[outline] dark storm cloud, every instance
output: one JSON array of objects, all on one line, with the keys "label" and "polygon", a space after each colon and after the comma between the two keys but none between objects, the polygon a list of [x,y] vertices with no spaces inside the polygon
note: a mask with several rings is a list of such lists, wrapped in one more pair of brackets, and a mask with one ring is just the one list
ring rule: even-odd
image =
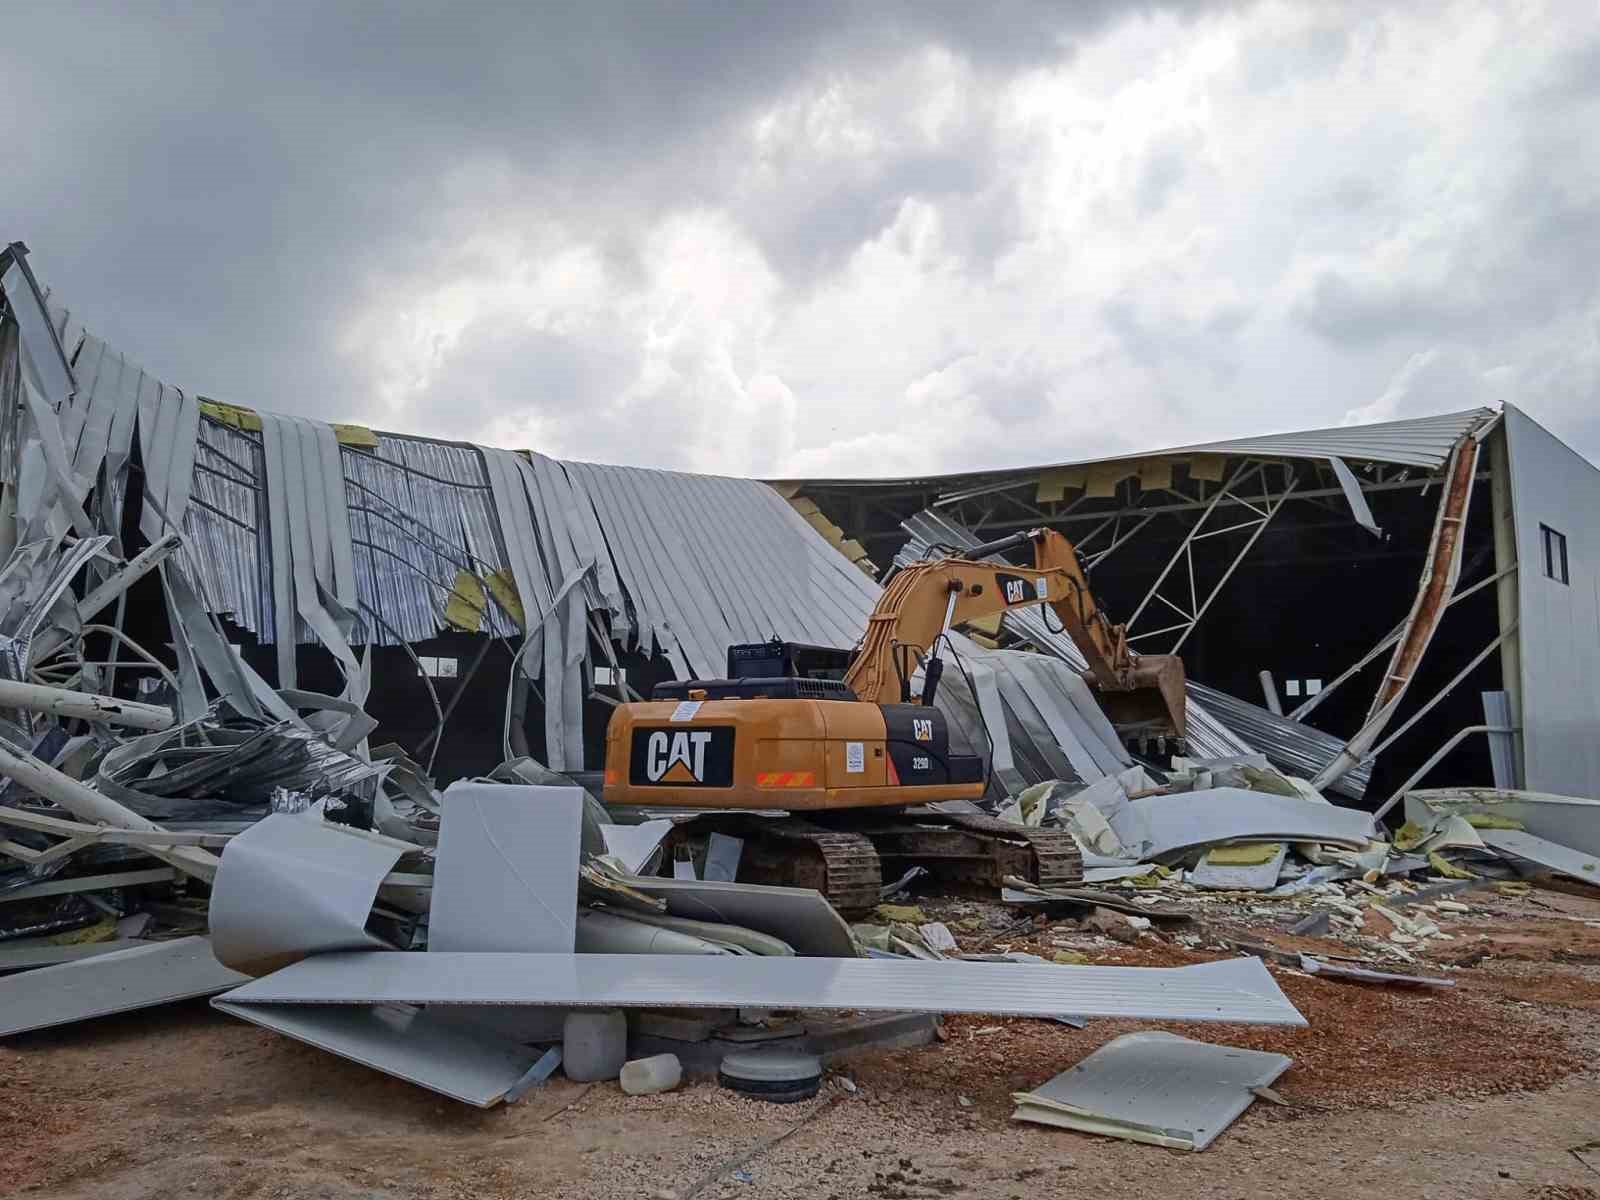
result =
[{"label": "dark storm cloud", "polygon": [[488,426],[508,413],[531,418],[555,435],[570,434],[567,425],[593,419],[595,411],[587,398],[620,396],[635,376],[641,364],[624,339],[593,332],[582,338],[529,328],[525,321],[493,316],[470,325],[451,354],[452,370],[442,374],[432,387],[429,400],[433,409],[449,412],[463,430]]},{"label": "dark storm cloud", "polygon": [[[1389,394],[1397,366],[1434,350],[1469,347],[1565,412],[1591,413],[1600,369],[1594,321],[1600,236],[1591,131],[1600,123],[1600,43],[1527,24],[1492,54],[1475,43],[1464,12],[1430,29],[1415,8],[1360,2],[1330,10],[1290,5],[824,0],[812,4],[338,5],[289,2],[255,10],[223,5],[9,6],[0,64],[7,135],[0,227],[34,246],[36,269],[91,328],[168,380],[240,403],[451,436],[534,430],[584,457],[681,465],[701,409],[739,408],[755,445],[796,441],[823,463],[833,443],[896,427],[895,403],[964,353],[982,360],[948,385],[987,422],[1049,416],[1038,397],[1088,396],[1134,421],[1147,393],[1221,421],[1269,401],[1311,352],[1327,356],[1320,423]],[[806,125],[808,106],[836,85],[865,139],[839,149]],[[588,257],[590,291],[524,277],[575,246]],[[950,112],[929,119],[914,62],[954,61],[926,85],[955,80]],[[801,114],[773,146],[756,147],[756,120],[777,111]],[[802,418],[767,438],[759,423],[788,396]],[[1441,135],[1458,139],[1462,163],[1427,161]],[[1003,107],[1043,76],[1025,117]],[[1447,69],[1412,88],[1418,62]],[[666,238],[688,213],[695,236]]]},{"label": "dark storm cloud", "polygon": [[[451,189],[453,171],[498,163],[517,202],[559,213],[594,212],[626,228],[715,184],[700,169],[731,122],[808,72],[858,70],[920,44],[944,45],[986,70],[1005,71],[1060,55],[1127,6],[1117,4],[841,2],[756,5],[596,3],[543,8],[509,4],[194,6],[42,6],[7,13],[5,68],[14,131],[0,216],[8,235],[31,241],[39,269],[97,330],[165,376],[241,402],[294,411],[359,414],[370,405],[359,361],[336,355],[328,331],[371,282],[396,263],[443,259],[474,212],[474,198]],[[801,271],[869,232],[899,187],[952,186],[949,162],[896,165],[858,194],[844,181],[820,214],[766,231],[777,261]]]}]

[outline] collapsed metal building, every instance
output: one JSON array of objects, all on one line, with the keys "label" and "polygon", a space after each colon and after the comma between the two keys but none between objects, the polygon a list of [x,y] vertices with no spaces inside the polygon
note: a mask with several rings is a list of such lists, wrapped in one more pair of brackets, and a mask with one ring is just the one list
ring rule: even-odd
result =
[{"label": "collapsed metal building", "polygon": [[[845,647],[855,644],[895,562],[1042,524],[1064,530],[1086,555],[1103,604],[1128,622],[1136,649],[1182,653],[1190,667],[1190,750],[1207,758],[1260,750],[1281,767],[1374,806],[1412,785],[1495,785],[1600,796],[1600,577],[1586,513],[1600,497],[1600,472],[1515,408],[1192,446],[1103,460],[918,479],[762,481],[600,465],[260,412],[194,394],[151,377],[38,286],[19,244],[0,253],[0,539],[22,582],[29,545],[89,546],[72,568],[95,582],[94,547],[161,563],[117,600],[114,619],[80,604],[92,659],[69,663],[37,653],[50,630],[14,606],[1,622],[4,677],[70,684],[92,671],[103,693],[169,703],[189,721],[223,698],[245,713],[288,701],[357,758],[369,737],[396,745],[442,783],[523,754],[570,774],[597,770],[611,708],[666,679],[722,675],[729,644],[773,638]],[[969,750],[987,755],[996,794],[1050,778],[1095,782],[1133,761],[1080,678],[1082,655],[1036,611],[966,633],[940,699]]]}]

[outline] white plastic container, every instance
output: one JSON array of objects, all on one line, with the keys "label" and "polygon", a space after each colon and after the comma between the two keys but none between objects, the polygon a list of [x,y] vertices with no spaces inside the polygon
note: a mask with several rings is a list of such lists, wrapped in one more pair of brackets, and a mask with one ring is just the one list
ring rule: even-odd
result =
[{"label": "white plastic container", "polygon": [[620,1070],[620,1084],[623,1091],[630,1095],[647,1095],[671,1090],[678,1085],[682,1077],[681,1063],[676,1055],[667,1053],[626,1062]]},{"label": "white plastic container", "polygon": [[607,1081],[617,1078],[626,1060],[628,1032],[625,1014],[620,1010],[576,1010],[566,1016],[563,1028],[563,1071],[569,1079],[581,1082]]}]

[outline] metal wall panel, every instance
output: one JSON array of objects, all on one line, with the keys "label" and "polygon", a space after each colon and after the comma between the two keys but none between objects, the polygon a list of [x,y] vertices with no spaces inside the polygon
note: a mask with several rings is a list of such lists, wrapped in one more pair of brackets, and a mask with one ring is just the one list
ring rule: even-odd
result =
[{"label": "metal wall panel", "polygon": [[[1509,403],[1504,409],[1516,549],[1521,677],[1521,715],[1525,786],[1528,790],[1600,798],[1600,625],[1600,503],[1600,470]],[[1547,575],[1541,525],[1565,537],[1567,583]]]},{"label": "metal wall panel", "polygon": [[566,1007],[736,1007],[961,1012],[1046,1016],[1067,1012],[1084,1016],[1295,1025],[1306,1023],[1258,958],[1244,958],[1172,968],[946,961],[629,954],[417,953],[381,952],[328,953],[304,960],[226,994],[228,1004],[548,1004]]}]

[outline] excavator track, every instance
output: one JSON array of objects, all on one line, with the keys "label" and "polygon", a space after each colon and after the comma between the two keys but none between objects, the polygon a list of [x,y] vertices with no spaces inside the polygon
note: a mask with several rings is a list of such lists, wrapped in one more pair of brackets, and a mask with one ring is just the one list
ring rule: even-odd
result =
[{"label": "excavator track", "polygon": [[979,814],[945,813],[890,814],[854,812],[830,814],[828,826],[803,817],[765,818],[734,814],[700,816],[675,828],[668,847],[689,849],[715,831],[744,840],[739,872],[740,881],[812,888],[820,892],[846,917],[863,915],[879,903],[883,877],[897,877],[913,866],[921,866],[937,879],[998,889],[1009,874],[1043,886],[1071,886],[1082,882],[1082,858],[1076,843],[1066,831],[1028,828]]},{"label": "excavator track", "polygon": [[980,814],[938,813],[899,814],[892,822],[883,822],[861,830],[876,846],[885,876],[895,877],[911,866],[921,866],[933,876],[944,881],[998,889],[1009,874],[1046,886],[1064,886],[1082,881],[1082,856],[1069,832],[1025,827]]},{"label": "excavator track", "polygon": [[1071,834],[1064,830],[1023,827],[989,816],[978,814],[940,814],[940,819],[959,828],[1010,839],[1020,838],[1027,842],[1034,855],[1033,869],[1021,876],[1042,886],[1066,886],[1083,882],[1083,863],[1080,848]]},{"label": "excavator track", "polygon": [[859,833],[830,829],[799,818],[766,818],[731,815],[704,815],[678,825],[668,839],[669,852],[681,845],[689,846],[715,831],[744,840],[738,877],[745,882],[812,888],[824,895],[842,914],[863,914],[879,903],[882,880],[879,855],[870,840]]}]

